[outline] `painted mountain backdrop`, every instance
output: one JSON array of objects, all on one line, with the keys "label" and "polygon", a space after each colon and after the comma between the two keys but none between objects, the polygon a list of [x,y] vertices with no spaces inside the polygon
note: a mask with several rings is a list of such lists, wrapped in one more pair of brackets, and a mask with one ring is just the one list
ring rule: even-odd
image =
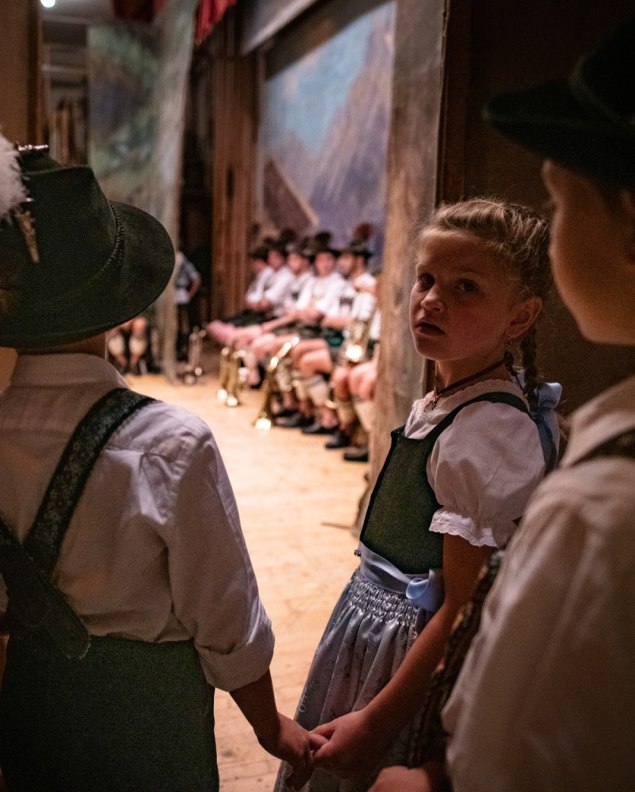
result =
[{"label": "painted mountain backdrop", "polygon": [[327,227],[334,233],[336,244],[349,240],[352,229],[360,222],[371,222],[376,230],[376,247],[381,247],[385,212],[386,180],[386,159],[391,97],[394,3],[387,2],[360,16],[312,48],[309,41],[298,59],[268,77],[265,85],[262,144],[263,148],[265,210],[269,219],[279,227],[287,223],[303,234]]}]

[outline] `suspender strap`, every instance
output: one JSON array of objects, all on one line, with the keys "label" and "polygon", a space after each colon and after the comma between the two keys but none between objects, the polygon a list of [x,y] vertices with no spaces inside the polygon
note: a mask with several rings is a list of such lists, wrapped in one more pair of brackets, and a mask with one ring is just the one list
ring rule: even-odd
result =
[{"label": "suspender strap", "polygon": [[89,648],[90,638],[83,624],[54,585],[51,578],[67,528],[87,480],[100,453],[110,437],[124,421],[153,400],[124,388],[117,388],[106,394],[91,408],[75,430],[56,468],[29,534],[22,545],[0,517],[0,569],[5,579],[9,596],[11,618],[18,626],[29,630],[44,629],[67,657],[82,657]]},{"label": "suspender strap", "polygon": [[99,455],[111,436],[123,422],[153,400],[125,388],[116,388],[97,401],[78,425],[61,457],[44,497],[30,532],[23,545],[44,572],[52,574],[69,523],[87,480]]}]

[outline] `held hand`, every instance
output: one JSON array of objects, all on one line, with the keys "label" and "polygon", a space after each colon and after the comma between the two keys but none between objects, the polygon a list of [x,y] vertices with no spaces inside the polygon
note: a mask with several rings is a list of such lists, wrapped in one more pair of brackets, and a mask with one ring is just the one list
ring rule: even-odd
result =
[{"label": "held hand", "polygon": [[291,766],[292,772],[286,782],[287,786],[294,789],[300,789],[311,776],[313,764],[309,739],[309,733],[295,721],[279,713],[279,728],[276,735],[258,735],[258,739],[263,748],[269,753],[286,762]]},{"label": "held hand", "polygon": [[365,709],[347,714],[317,728],[311,732],[311,741],[318,737],[327,738],[328,742],[321,748],[315,751],[313,757],[316,766],[323,767],[343,778],[365,777],[372,770],[386,746],[386,742],[380,729],[371,728]]},{"label": "held hand", "polygon": [[431,780],[426,771],[422,768],[418,768],[410,769],[406,767],[398,766],[394,766],[382,770],[369,792],[393,792],[398,789],[401,792],[435,792],[436,787],[431,784]]}]

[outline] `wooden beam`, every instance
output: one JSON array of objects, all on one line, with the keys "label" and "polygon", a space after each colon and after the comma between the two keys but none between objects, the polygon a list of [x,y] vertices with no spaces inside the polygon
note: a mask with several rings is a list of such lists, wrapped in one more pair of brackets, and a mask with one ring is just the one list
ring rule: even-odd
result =
[{"label": "wooden beam", "polygon": [[248,262],[249,229],[253,220],[254,169],[258,116],[256,105],[256,63],[254,55],[240,56],[238,52],[237,16],[231,8],[212,36],[212,65],[213,73],[212,96],[213,153],[212,172],[212,270],[211,309],[212,317],[220,317],[236,312],[241,308],[250,276]]},{"label": "wooden beam", "polygon": [[394,50],[393,103],[388,155],[388,172],[387,221],[382,280],[382,328],[376,406],[377,419],[373,440],[373,470],[376,475],[386,455],[391,430],[405,421],[413,400],[423,395],[424,362],[415,351],[409,328],[408,307],[413,278],[411,241],[415,224],[434,208],[437,196],[437,161],[442,99],[445,22],[445,6],[443,0],[397,0]]}]

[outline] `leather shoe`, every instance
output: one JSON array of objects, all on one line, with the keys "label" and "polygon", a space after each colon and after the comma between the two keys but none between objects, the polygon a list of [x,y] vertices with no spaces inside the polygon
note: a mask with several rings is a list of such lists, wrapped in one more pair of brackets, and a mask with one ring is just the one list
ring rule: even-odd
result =
[{"label": "leather shoe", "polygon": [[300,413],[294,415],[286,418],[277,419],[274,425],[284,428],[302,428],[310,426],[314,421],[313,417],[309,416],[305,416]]},{"label": "leather shoe", "polygon": [[285,418],[293,416],[298,414],[298,410],[294,408],[290,407],[283,407],[274,414],[274,419]]},{"label": "leather shoe", "polygon": [[325,445],[325,449],[339,449],[348,447],[351,443],[351,439],[347,432],[338,428],[336,432],[333,433],[331,438]]},{"label": "leather shoe", "polygon": [[302,433],[308,435],[319,435],[332,434],[333,428],[331,427],[325,427],[321,424],[319,420],[315,420],[308,426],[302,428]]},{"label": "leather shoe", "polygon": [[345,461],[364,462],[368,462],[369,458],[368,449],[365,447],[356,447],[344,452],[343,457]]}]

